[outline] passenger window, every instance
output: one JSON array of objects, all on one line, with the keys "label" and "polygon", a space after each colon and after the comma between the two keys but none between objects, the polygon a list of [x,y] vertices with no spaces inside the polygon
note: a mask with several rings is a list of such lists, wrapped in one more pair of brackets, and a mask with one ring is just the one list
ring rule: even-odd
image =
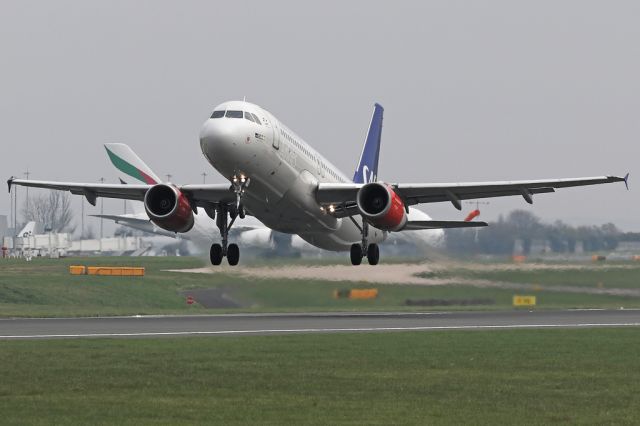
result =
[{"label": "passenger window", "polygon": [[252,113],[250,113],[254,119],[255,122],[259,124],[261,124],[261,122],[257,115],[256,115]]},{"label": "passenger window", "polygon": [[243,118],[243,113],[242,111],[228,110],[227,109],[225,116],[228,118]]},{"label": "passenger window", "polygon": [[249,112],[244,112],[244,118],[248,120],[253,122],[254,121]]},{"label": "passenger window", "polygon": [[211,116],[212,119],[219,118],[223,117],[225,113],[225,111],[224,110],[220,110],[218,111],[214,111]]}]

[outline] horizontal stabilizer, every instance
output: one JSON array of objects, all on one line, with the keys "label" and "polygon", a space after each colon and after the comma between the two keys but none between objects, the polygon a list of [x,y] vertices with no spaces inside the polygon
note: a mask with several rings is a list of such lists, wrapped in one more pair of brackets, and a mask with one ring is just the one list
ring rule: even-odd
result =
[{"label": "horizontal stabilizer", "polygon": [[459,221],[444,221],[427,220],[423,221],[409,221],[406,225],[402,230],[417,230],[436,229],[459,228],[482,227],[488,226],[487,222]]},{"label": "horizontal stabilizer", "polygon": [[132,223],[147,224],[151,221],[146,216],[146,214],[144,218],[131,215],[121,215],[99,214],[92,215],[87,216],[101,218],[111,220],[118,222],[127,222]]},{"label": "horizontal stabilizer", "polygon": [[[98,214],[88,216],[90,216],[109,220],[113,220],[117,224],[122,225],[145,232],[169,237],[173,238],[177,238],[177,234],[155,226],[144,213],[144,218],[131,215],[120,215]],[[181,237],[186,239],[186,236]]]}]

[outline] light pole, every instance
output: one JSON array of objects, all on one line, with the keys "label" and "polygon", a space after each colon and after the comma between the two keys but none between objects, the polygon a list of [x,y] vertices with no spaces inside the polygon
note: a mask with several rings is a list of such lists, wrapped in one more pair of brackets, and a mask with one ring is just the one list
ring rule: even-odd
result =
[{"label": "light pole", "polygon": [[84,197],[81,197],[81,239],[84,238]]},{"label": "light pole", "polygon": [[[100,238],[102,241],[103,235],[103,217],[102,217],[104,210],[103,212],[103,207],[104,199],[105,198],[101,197],[101,211],[100,230]],[[104,183],[105,179],[104,177],[101,177],[100,180],[101,183]]]},{"label": "light pole", "polygon": [[207,183],[206,182],[206,178],[207,174],[208,173],[204,172],[201,174],[203,178],[203,184]]},{"label": "light pole", "polygon": [[9,225],[10,227],[13,223],[13,213],[14,209],[13,204],[14,200],[14,196],[13,192],[11,192],[9,193],[10,199],[10,204],[9,221]]},{"label": "light pole", "polygon": [[172,175],[170,174],[166,174],[167,179],[167,183],[169,183],[171,180]]},{"label": "light pole", "polygon": [[82,251],[82,240],[83,240],[85,236],[84,231],[84,197],[81,197],[81,226],[80,245],[80,251]]},{"label": "light pole", "polygon": [[17,206],[18,200],[17,195],[18,189],[17,191],[17,186],[14,186],[14,212],[13,216],[14,224],[14,233],[17,233],[18,230],[16,229],[17,227]]},{"label": "light pole", "polygon": [[[26,211],[27,215],[30,215],[29,208],[29,190],[27,186],[26,189]],[[27,170],[24,174],[27,181],[29,178],[30,173],[27,168]]]}]

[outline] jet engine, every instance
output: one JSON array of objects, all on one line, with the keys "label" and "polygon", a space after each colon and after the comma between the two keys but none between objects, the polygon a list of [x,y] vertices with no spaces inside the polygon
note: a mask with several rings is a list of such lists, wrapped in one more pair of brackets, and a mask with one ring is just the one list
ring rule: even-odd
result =
[{"label": "jet engine", "polygon": [[357,194],[357,206],[362,216],[367,219],[369,223],[379,229],[387,231],[399,231],[404,227],[407,221],[407,217],[404,203],[398,194],[388,185],[381,183],[368,183],[361,188]]},{"label": "jet engine", "polygon": [[147,214],[153,223],[166,230],[173,232],[187,232],[194,226],[194,220],[192,208],[188,199],[177,187],[167,184],[157,184],[149,189],[145,194],[144,203],[145,209]]}]

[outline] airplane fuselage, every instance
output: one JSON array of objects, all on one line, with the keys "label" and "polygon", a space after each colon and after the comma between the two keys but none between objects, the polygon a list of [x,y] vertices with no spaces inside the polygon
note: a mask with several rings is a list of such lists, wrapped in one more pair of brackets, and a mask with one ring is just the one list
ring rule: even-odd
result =
[{"label": "airplane fuselage", "polygon": [[[337,183],[349,183],[350,179],[302,139],[267,111],[256,105],[245,102],[231,101],[217,106],[212,117],[205,122],[200,133],[200,145],[204,156],[215,169],[230,181],[235,177],[244,176],[251,180],[243,199],[244,208],[268,227],[280,232],[296,234],[314,246],[333,251],[349,250],[351,244],[360,242],[362,237],[359,228],[348,218],[340,219],[327,214],[316,201],[315,192],[318,182]],[[369,242],[378,243],[386,240],[387,232],[369,227]],[[259,123],[251,116],[244,118],[247,112],[258,118]],[[357,216],[356,221],[361,225],[361,219]]]}]

